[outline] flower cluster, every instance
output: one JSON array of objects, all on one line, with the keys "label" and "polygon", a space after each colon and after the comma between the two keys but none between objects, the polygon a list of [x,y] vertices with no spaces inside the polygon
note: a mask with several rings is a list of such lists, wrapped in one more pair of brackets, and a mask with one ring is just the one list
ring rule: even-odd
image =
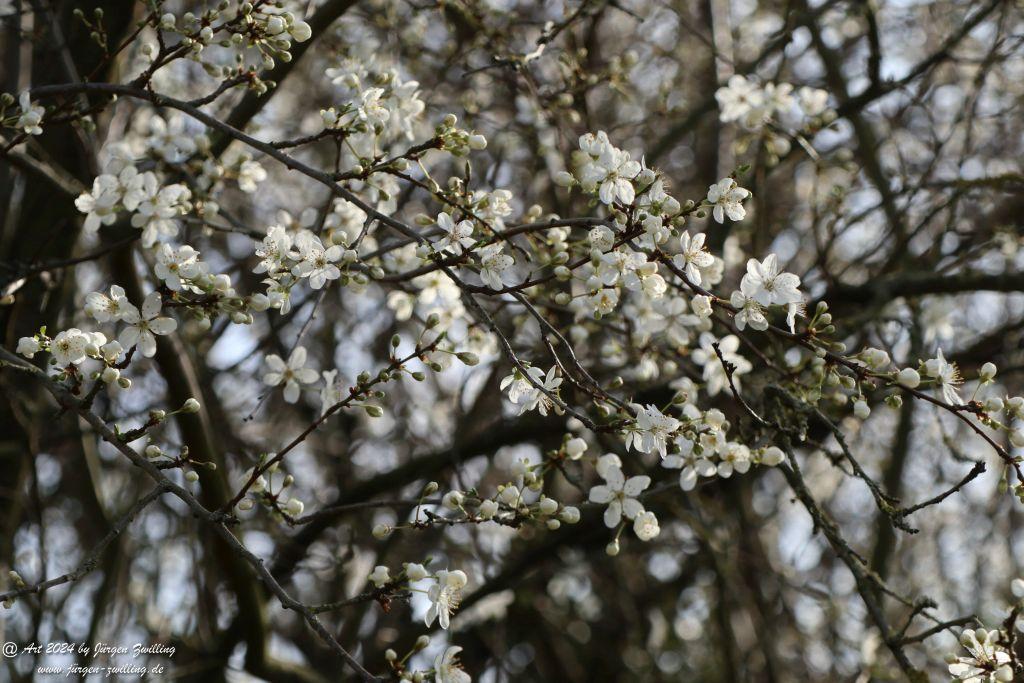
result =
[{"label": "flower cluster", "polygon": [[[50,340],[43,332],[33,337],[25,337],[19,340],[18,353],[30,358],[40,351],[49,351],[55,365],[65,370],[71,366],[80,364],[88,358],[100,360],[109,366],[116,362],[124,349],[130,349],[137,346],[142,356],[151,357],[156,353],[156,336],[168,335],[177,328],[177,320],[161,315],[162,299],[160,292],[150,292],[139,308],[128,301],[122,288],[113,285],[108,295],[96,291],[87,297],[86,311],[100,322],[121,322],[125,324],[116,342],[107,342],[105,336],[98,332],[84,332],[76,328],[63,331]],[[117,379],[117,374],[110,374],[103,379],[109,383]]]},{"label": "flower cluster", "polygon": [[800,278],[793,274],[779,271],[776,254],[769,254],[764,260],[750,259],[747,264],[747,271],[741,281],[740,289],[731,294],[730,303],[736,309],[735,320],[737,328],[742,331],[747,325],[756,330],[767,330],[769,323],[764,311],[772,306],[785,306],[787,310],[787,322],[791,331],[795,331],[795,317],[802,310],[803,296],[799,290]]},{"label": "flower cluster", "polygon": [[155,173],[149,171],[141,172],[133,165],[126,165],[117,174],[105,173],[95,178],[91,191],[83,192],[75,201],[76,207],[86,215],[84,227],[87,232],[96,232],[101,225],[109,225],[115,222],[120,212],[125,211],[132,213],[131,225],[142,230],[142,240],[145,247],[153,246],[158,240],[177,235],[179,227],[174,219],[191,211],[191,192],[185,185],[178,183],[162,186]]},{"label": "flower cluster", "polygon": [[966,655],[951,653],[946,656],[949,674],[956,680],[965,683],[1006,683],[1017,679],[1018,675],[1024,671],[1024,664],[1018,659],[1013,646],[1015,638],[1014,630],[1024,630],[1024,626],[1018,620],[1020,610],[1024,603],[1024,579],[1013,579],[1010,586],[1015,602],[1008,611],[1009,615],[1001,628],[993,629],[980,628],[976,629],[964,629],[959,636],[960,645],[967,651]]},{"label": "flower cluster", "polygon": [[[200,14],[186,12],[180,17],[171,12],[164,13],[154,22],[166,43],[171,36],[180,36],[180,46],[187,48],[186,57],[202,64],[209,74],[226,78],[238,73],[255,71],[259,68],[272,69],[278,60],[290,61],[292,42],[304,42],[312,36],[311,26],[280,4],[243,2],[232,5],[226,4],[206,10]],[[232,53],[235,59],[224,60],[222,54],[207,61],[203,59],[204,49],[213,44]],[[251,85],[257,92],[265,92],[268,86],[257,78]],[[153,46],[148,44],[143,47],[144,54],[155,56]]]},{"label": "flower cluster", "polygon": [[536,409],[541,415],[547,416],[549,409],[561,410],[554,402],[558,397],[558,390],[564,380],[557,375],[557,368],[553,367],[545,374],[541,368],[532,366],[526,368],[525,373],[517,368],[500,382],[500,390],[508,390],[508,397],[511,402],[520,406],[520,414]]},{"label": "flower cluster", "polygon": [[[449,629],[451,617],[458,608],[461,601],[462,590],[468,585],[468,577],[463,570],[439,570],[432,575],[423,564],[413,563],[405,563],[400,573],[392,578],[389,567],[382,565],[376,566],[367,578],[376,588],[397,590],[400,585],[426,594],[430,603],[424,618],[425,625],[429,627],[436,621],[442,629]],[[411,585],[425,580],[432,581],[427,590],[411,588]]]},{"label": "flower cluster", "polygon": [[828,107],[828,93],[824,90],[803,86],[794,93],[794,87],[788,83],[770,83],[760,84],[741,75],[734,75],[714,93],[720,109],[720,120],[724,122],[736,122],[751,135],[738,141],[740,153],[755,139],[761,139],[775,160],[790,152],[791,144],[788,136],[807,132],[811,133],[834,120],[837,114]]},{"label": "flower cluster", "polygon": [[349,277],[348,266],[356,262],[358,257],[355,251],[336,244],[326,246],[319,236],[310,230],[303,228],[294,233],[280,225],[272,225],[267,230],[266,236],[256,248],[255,254],[260,260],[252,272],[266,274],[267,293],[253,296],[253,304],[259,309],[276,309],[283,313],[290,311],[291,289],[305,277],[312,289],[321,289],[330,281],[342,278],[341,266],[347,270],[342,284],[364,285],[367,281],[362,273],[354,273]]},{"label": "flower cluster", "polygon": [[280,462],[265,463],[267,456],[263,453],[257,467],[251,468],[240,475],[237,480],[237,487],[248,495],[238,502],[237,509],[243,511],[251,510],[259,502],[275,513],[286,515],[294,520],[302,515],[305,505],[302,500],[294,496],[285,497],[285,492],[294,484],[294,476],[281,472]]},{"label": "flower cluster", "polygon": [[419,98],[419,84],[415,81],[403,81],[395,69],[369,71],[364,64],[347,59],[343,66],[326,69],[326,74],[335,85],[340,85],[349,101],[342,105],[321,110],[320,114],[324,128],[344,133],[352,142],[354,149],[368,152],[364,157],[373,157],[374,139],[383,136],[387,142],[398,138],[413,139],[416,121],[425,109],[425,103]]},{"label": "flower cluster", "polygon": [[957,680],[967,683],[1007,683],[1014,680],[1011,654],[1005,646],[1001,644],[1002,634],[997,630],[988,631],[982,628],[977,630],[965,629],[960,636],[960,643],[969,652],[968,656],[951,655],[948,667],[949,673]]},{"label": "flower cluster", "polygon": [[641,172],[641,164],[630,158],[630,154],[612,145],[604,131],[600,131],[595,135],[587,133],[579,138],[579,149],[585,156],[578,174],[580,184],[584,192],[597,194],[601,202],[609,206],[617,201],[625,205],[632,204],[637,193],[633,182]]}]

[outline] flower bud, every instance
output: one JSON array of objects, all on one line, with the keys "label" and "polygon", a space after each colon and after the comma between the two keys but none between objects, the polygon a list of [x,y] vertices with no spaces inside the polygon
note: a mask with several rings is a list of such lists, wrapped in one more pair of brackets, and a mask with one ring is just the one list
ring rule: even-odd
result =
[{"label": "flower bud", "polygon": [[406,563],[404,566],[408,580],[414,583],[426,578],[430,575],[422,564],[414,563]]},{"label": "flower bud", "polygon": [[904,368],[897,374],[897,382],[903,386],[913,389],[919,386],[921,379],[919,374],[914,368]]},{"label": "flower bud", "polygon": [[555,174],[554,179],[555,184],[562,187],[571,187],[576,181],[573,175],[567,171],[560,171]]},{"label": "flower bud", "polygon": [[304,503],[300,500],[293,497],[287,503],[285,507],[285,512],[292,517],[297,517],[301,515],[304,509]]},{"label": "flower bud", "polygon": [[544,496],[539,500],[538,507],[540,512],[546,515],[551,515],[557,512],[559,506],[556,500]]},{"label": "flower bud", "polygon": [[565,452],[571,459],[576,460],[580,458],[587,449],[587,444],[584,439],[577,437],[569,440],[565,445]]},{"label": "flower bud", "polygon": [[295,21],[288,31],[297,42],[304,42],[310,38],[312,34],[312,30],[308,23],[301,21]]},{"label": "flower bud", "polygon": [[492,519],[497,513],[499,509],[499,504],[493,500],[488,499],[481,502],[478,512],[479,517],[486,520]]},{"label": "flower bud", "polygon": [[776,446],[769,446],[761,456],[760,461],[763,464],[767,466],[775,466],[781,463],[785,458],[784,452]]},{"label": "flower bud", "polygon": [[283,18],[279,16],[271,16],[266,23],[266,30],[269,35],[276,35],[285,30],[285,22]]},{"label": "flower bud", "polygon": [[986,362],[981,368],[979,374],[979,379],[984,382],[990,382],[995,376],[997,372],[997,369],[994,363]]},{"label": "flower bud", "polygon": [[568,524],[575,524],[579,522],[581,516],[579,509],[573,506],[567,506],[562,509],[559,517],[562,521]]}]

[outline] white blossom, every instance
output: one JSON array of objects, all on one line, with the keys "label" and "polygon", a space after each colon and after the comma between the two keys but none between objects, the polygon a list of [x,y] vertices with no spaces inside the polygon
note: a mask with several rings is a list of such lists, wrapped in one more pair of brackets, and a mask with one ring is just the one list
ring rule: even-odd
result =
[{"label": "white blossom", "polygon": [[278,386],[284,383],[284,397],[286,402],[295,403],[299,397],[302,384],[309,384],[315,382],[318,376],[316,371],[305,367],[307,352],[303,346],[297,346],[291,353],[286,363],[280,356],[273,354],[266,357],[265,362],[269,371],[263,375],[263,382],[270,386]]},{"label": "white blossom", "polygon": [[336,245],[325,248],[320,239],[307,231],[300,234],[295,242],[299,255],[299,262],[291,269],[294,275],[300,277],[308,277],[311,289],[321,289],[328,280],[334,280],[339,278],[341,274],[340,269],[334,264],[342,257],[344,249]]},{"label": "white blossom", "polygon": [[762,305],[756,300],[747,296],[742,291],[734,291],[730,298],[730,303],[736,310],[734,319],[738,330],[743,331],[747,325],[756,330],[766,330],[769,326]]},{"label": "white blossom", "polygon": [[320,392],[321,410],[321,416],[334,405],[342,400],[344,394],[342,384],[337,380],[338,370],[334,369],[335,370],[325,371],[322,374],[324,385]]},{"label": "white blossom", "polygon": [[769,254],[762,262],[755,259],[749,259],[747,265],[747,272],[743,277],[741,283],[741,291],[745,296],[753,299],[762,306],[768,306],[776,304],[790,304],[802,302],[803,298],[799,290],[800,282],[799,277],[793,274],[779,271],[776,254]]},{"label": "white blossom", "polygon": [[713,206],[713,215],[716,222],[723,223],[726,216],[733,221],[741,221],[747,213],[741,202],[751,195],[749,191],[738,186],[737,182],[731,178],[725,178],[710,186],[707,196],[707,202]]},{"label": "white blossom", "polygon": [[434,659],[435,683],[471,683],[472,679],[470,675],[463,670],[458,658],[458,654],[464,649],[457,646],[449,646]]},{"label": "white blossom", "polygon": [[540,367],[529,367],[525,370],[529,380],[518,368],[503,379],[499,386],[501,390],[508,389],[508,397],[511,402],[520,406],[520,414],[536,409],[545,417],[554,404],[550,397],[539,389],[538,385],[549,393],[556,393],[564,380],[557,376],[557,367],[550,368],[546,375]]},{"label": "white blossom", "polygon": [[75,200],[75,204],[79,211],[87,214],[83,227],[86,232],[96,232],[101,225],[110,225],[116,220],[118,204],[121,200],[121,187],[117,177],[113,175],[100,175],[94,179],[91,191],[84,192]]},{"label": "white blossom", "polygon": [[18,342],[16,349],[16,353],[30,359],[41,350],[41,346],[38,340],[34,337],[21,337]]},{"label": "white blossom", "polygon": [[169,317],[160,316],[162,305],[162,299],[159,292],[152,292],[144,299],[141,309],[131,308],[122,316],[122,320],[129,325],[119,335],[119,341],[123,347],[128,348],[136,345],[144,357],[152,357],[156,351],[156,340],[154,335],[168,335],[177,328],[177,321]]},{"label": "white blossom", "polygon": [[599,289],[588,297],[588,301],[596,314],[606,315],[614,311],[619,301],[619,294],[617,289],[605,287]]},{"label": "white blossom", "polygon": [[155,176],[151,173],[144,173],[145,197],[139,204],[131,220],[131,226],[142,229],[142,244],[147,247],[153,246],[160,237],[175,236],[178,231],[177,223],[171,219],[186,212],[190,205],[191,191],[183,184],[174,184],[159,189]]},{"label": "white blossom", "polygon": [[705,237],[704,233],[697,233],[692,236],[685,230],[680,237],[680,244],[681,252],[673,257],[673,262],[678,269],[684,272],[687,278],[695,285],[700,285],[702,280],[701,275],[701,269],[710,267],[714,262],[714,258],[704,247]]},{"label": "white blossom", "polygon": [[592,487],[589,492],[589,500],[594,503],[607,505],[603,518],[606,526],[612,528],[617,527],[623,516],[631,520],[644,511],[643,505],[636,499],[651,483],[650,477],[643,475],[634,476],[626,479],[619,465],[611,465],[604,468],[600,474],[606,483]]},{"label": "white blossom", "polygon": [[275,225],[268,228],[267,234],[263,239],[261,245],[256,248],[255,253],[261,260],[253,270],[256,274],[265,272],[274,273],[283,268],[284,262],[291,250],[292,244],[292,238],[283,227]]},{"label": "white blossom", "polygon": [[649,541],[659,535],[660,531],[660,527],[657,518],[653,512],[645,511],[636,516],[634,520],[634,532],[641,541]]},{"label": "white blossom", "polygon": [[201,271],[197,260],[199,254],[190,245],[184,245],[176,249],[165,243],[159,246],[156,252],[156,258],[157,262],[154,271],[157,277],[161,279],[170,291],[179,291],[182,287],[182,278],[189,279],[196,277]]},{"label": "white blossom", "polygon": [[956,388],[962,381],[958,368],[955,363],[950,363],[945,359],[941,349],[938,349],[936,357],[925,362],[924,370],[927,375],[935,379],[941,391],[944,400],[948,403],[954,405],[959,405],[961,401]]},{"label": "white blossom", "polygon": [[45,109],[37,104],[31,101],[29,91],[25,90],[19,95],[19,104],[21,109],[21,113],[14,127],[20,128],[26,133],[30,135],[41,135],[42,129],[40,125],[45,114]]},{"label": "white blossom", "polygon": [[132,314],[137,315],[138,311],[135,306],[128,301],[123,288],[117,285],[112,285],[109,291],[109,296],[101,292],[92,292],[86,296],[85,312],[101,323],[124,320],[126,315]]},{"label": "white blossom", "polygon": [[710,477],[715,475],[717,471],[715,464],[702,453],[696,454],[694,440],[680,435],[675,441],[680,453],[666,456],[661,463],[663,467],[674,469],[680,469],[679,485],[682,490],[689,491],[695,487],[699,477]]},{"label": "white blossom", "polygon": [[444,233],[440,240],[436,243],[439,250],[460,254],[473,245],[474,241],[472,237],[473,231],[473,223],[468,220],[463,220],[456,224],[450,214],[442,212],[437,215],[436,223]]},{"label": "white blossom", "polygon": [[750,451],[748,447],[742,444],[728,442],[719,451],[719,456],[720,460],[717,466],[717,475],[723,478],[728,478],[735,472],[741,473],[746,473],[749,469],[752,463]]},{"label": "white blossom", "polygon": [[244,160],[239,168],[237,181],[239,189],[246,193],[252,193],[256,192],[258,184],[267,178],[267,173],[260,163],[252,160]]},{"label": "white blossom", "polygon": [[442,629],[449,629],[451,615],[458,607],[461,597],[461,590],[468,582],[466,574],[460,570],[447,571],[442,570],[437,572],[437,582],[428,589],[428,597],[431,603],[425,616],[425,624],[430,627],[436,618]]},{"label": "white blossom", "polygon": [[89,335],[76,328],[71,328],[57,334],[53,339],[50,345],[50,352],[57,365],[61,367],[80,363],[86,359],[86,351],[91,339]]},{"label": "white blossom", "polygon": [[967,683],[1002,683],[1014,680],[1010,654],[999,642],[999,632],[995,630],[990,631],[965,629],[960,635],[960,642],[970,655],[957,657],[948,666],[949,673],[957,680]]},{"label": "white blossom", "polygon": [[582,136],[579,141],[580,149],[589,154],[590,159],[579,172],[580,181],[584,188],[596,189],[600,200],[608,206],[617,200],[626,205],[632,204],[635,197],[635,191],[632,181],[641,171],[641,164],[630,159],[629,153],[613,146],[603,130],[594,135],[589,133]]},{"label": "white blossom", "polygon": [[678,428],[680,424],[678,419],[665,415],[656,407],[652,405],[644,406],[632,404],[637,414],[635,424],[626,431],[626,447],[635,449],[644,453],[657,452],[662,458],[667,454],[667,441]]},{"label": "white blossom", "polygon": [[[710,396],[716,395],[729,386],[728,378],[725,369],[713,347],[716,340],[711,333],[703,333],[700,338],[699,347],[692,352],[692,357],[695,362],[703,366],[703,378],[706,384],[706,390]],[[738,353],[740,339],[735,335],[728,335],[718,340],[719,349],[727,362],[734,366],[733,374],[733,381],[738,390],[741,386],[740,376],[749,373],[753,367],[749,361]]]},{"label": "white blossom", "polygon": [[501,290],[506,286],[505,274],[514,263],[513,257],[502,253],[503,243],[495,243],[485,247],[478,252],[480,260],[480,277],[484,284],[495,290]]}]

